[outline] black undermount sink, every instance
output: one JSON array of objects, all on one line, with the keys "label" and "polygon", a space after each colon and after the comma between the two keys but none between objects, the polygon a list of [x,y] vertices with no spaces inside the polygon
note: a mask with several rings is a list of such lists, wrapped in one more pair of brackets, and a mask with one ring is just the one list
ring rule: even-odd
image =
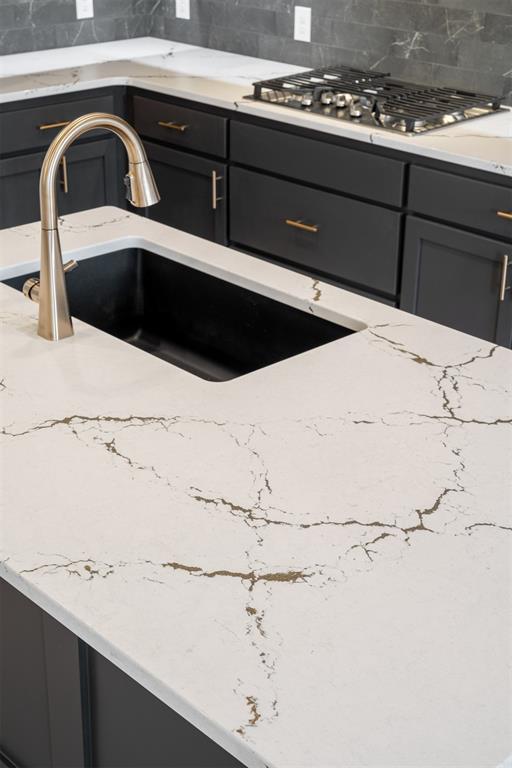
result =
[{"label": "black undermount sink", "polygon": [[[223,280],[147,251],[132,249],[93,257],[79,261],[79,268],[66,276],[70,307],[72,316],[209,381],[223,381],[235,378],[353,333],[350,329],[327,321]],[[20,290],[25,280],[37,272],[3,281]]]}]

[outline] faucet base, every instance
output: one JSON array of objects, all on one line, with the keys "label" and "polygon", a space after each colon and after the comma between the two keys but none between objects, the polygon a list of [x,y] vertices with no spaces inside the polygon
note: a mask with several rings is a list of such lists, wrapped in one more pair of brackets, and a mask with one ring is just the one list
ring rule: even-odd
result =
[{"label": "faucet base", "polygon": [[74,333],[69,309],[59,235],[57,229],[47,230],[43,229],[41,233],[41,262],[39,296],[39,311],[38,334],[45,339],[55,341],[69,337]]}]

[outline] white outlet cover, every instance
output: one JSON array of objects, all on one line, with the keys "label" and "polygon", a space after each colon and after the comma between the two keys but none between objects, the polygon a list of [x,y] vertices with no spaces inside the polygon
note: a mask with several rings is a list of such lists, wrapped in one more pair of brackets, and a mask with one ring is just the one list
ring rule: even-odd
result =
[{"label": "white outlet cover", "polygon": [[176,18],[185,19],[190,19],[190,0],[176,0]]},{"label": "white outlet cover", "polygon": [[295,6],[294,23],[294,39],[300,41],[311,42],[311,16],[312,14],[311,7],[299,6]]},{"label": "white outlet cover", "polygon": [[76,0],[76,16],[77,20],[89,18],[94,18],[94,11],[93,0]]}]

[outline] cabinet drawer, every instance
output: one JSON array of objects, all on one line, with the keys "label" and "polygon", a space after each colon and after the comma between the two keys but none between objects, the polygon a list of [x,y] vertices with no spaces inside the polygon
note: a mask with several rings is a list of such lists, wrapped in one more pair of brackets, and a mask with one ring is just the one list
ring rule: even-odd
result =
[{"label": "cabinet drawer", "polygon": [[[82,115],[92,112],[114,112],[114,97],[111,93],[88,99],[84,98],[75,101],[61,102],[7,112],[0,115],[0,127],[1,145],[0,150],[2,154],[14,153],[48,146],[63,126],[55,124],[68,122]],[[101,132],[91,132],[88,136],[99,135]]]},{"label": "cabinet drawer", "polygon": [[512,239],[512,219],[497,216],[499,211],[512,214],[512,183],[504,179],[503,185],[479,181],[436,170],[413,166],[410,171],[409,196],[408,208],[417,213],[487,232],[503,237]]},{"label": "cabinet drawer", "polygon": [[227,119],[222,117],[198,110],[187,108],[155,99],[135,96],[133,102],[134,127],[143,136],[159,140],[177,147],[186,148],[225,158],[227,149],[226,132]]},{"label": "cabinet drawer", "polygon": [[233,162],[254,167],[273,173],[340,192],[398,207],[402,205],[405,163],[397,160],[381,157],[364,152],[275,130],[231,121],[231,158]]},{"label": "cabinet drawer", "polygon": [[[317,272],[388,294],[396,294],[399,260],[399,244],[400,214],[375,206],[234,167],[230,176],[230,240]],[[307,228],[297,226],[301,221]]]}]

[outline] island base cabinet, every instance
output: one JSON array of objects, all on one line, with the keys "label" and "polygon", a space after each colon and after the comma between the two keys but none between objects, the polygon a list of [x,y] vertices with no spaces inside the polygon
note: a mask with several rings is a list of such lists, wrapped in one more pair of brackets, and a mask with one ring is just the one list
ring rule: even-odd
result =
[{"label": "island base cabinet", "polygon": [[85,768],[83,747],[81,690],[79,663],[79,645],[76,637],[33,603],[0,578],[0,754],[18,768]]},{"label": "island base cabinet", "polygon": [[95,768],[243,768],[241,764],[206,736],[99,654],[88,649],[91,710],[91,743],[92,763]]},{"label": "island base cabinet", "polygon": [[0,578],[0,766],[11,768],[243,768],[242,764],[209,738],[97,652],[91,648],[6,582]]},{"label": "island base cabinet", "polygon": [[152,219],[214,242],[226,245],[226,203],[225,196],[227,168],[224,164],[155,144],[146,141],[145,146],[148,157],[161,197],[159,204],[147,209],[147,216]]},{"label": "island base cabinet", "polygon": [[408,217],[406,228],[400,308],[425,318],[500,345],[508,347],[512,346],[512,245],[413,217]]}]

